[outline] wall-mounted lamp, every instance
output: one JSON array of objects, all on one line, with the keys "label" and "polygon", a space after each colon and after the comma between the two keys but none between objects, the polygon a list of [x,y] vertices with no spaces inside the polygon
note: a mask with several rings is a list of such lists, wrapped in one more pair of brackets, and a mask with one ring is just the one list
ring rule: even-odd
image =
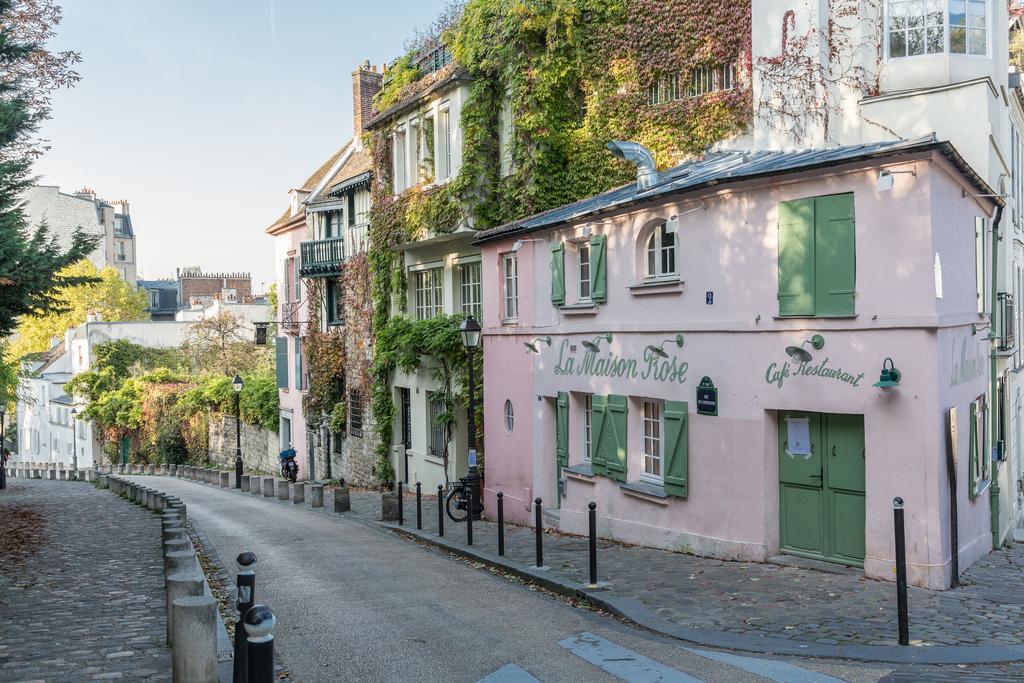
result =
[{"label": "wall-mounted lamp", "polygon": [[890,191],[894,185],[894,174],[910,174],[916,177],[916,170],[897,170],[883,169],[879,172],[876,184],[876,191],[881,192]]},{"label": "wall-mounted lamp", "polygon": [[648,345],[646,349],[661,358],[668,358],[669,354],[663,348],[666,343],[670,342],[674,342],[678,348],[682,348],[684,344],[684,337],[682,334],[678,334],[673,338],[665,339],[660,345]]},{"label": "wall-mounted lamp", "polygon": [[593,234],[593,229],[592,224],[588,223],[583,227],[582,232],[582,237],[589,237]]},{"label": "wall-mounted lamp", "polygon": [[891,358],[886,358],[883,363],[879,381],[873,385],[885,392],[891,391],[898,386],[901,379],[901,372],[895,368]]},{"label": "wall-mounted lamp", "polygon": [[698,211],[707,210],[709,205],[707,199],[703,199],[701,206],[696,207],[671,216],[667,219],[665,226],[665,232],[668,234],[676,234],[679,227],[679,217],[691,213]]},{"label": "wall-mounted lamp", "polygon": [[800,346],[787,346],[785,350],[788,356],[795,362],[805,363],[812,361],[812,355],[802,347],[810,343],[815,350],[819,350],[824,347],[825,341],[823,335],[813,335],[811,339],[803,341]]},{"label": "wall-mounted lamp", "polygon": [[599,344],[602,339],[609,343],[611,343],[613,337],[611,332],[605,334],[596,336],[593,340],[586,340],[582,342],[582,346],[588,351],[595,353],[600,352]]},{"label": "wall-mounted lamp", "polygon": [[512,248],[512,252],[518,252],[526,242],[539,242],[544,240],[532,238],[526,239],[519,239],[514,242]]},{"label": "wall-mounted lamp", "polygon": [[529,353],[538,354],[540,353],[539,343],[544,343],[550,347],[552,342],[551,336],[544,336],[533,340],[532,342],[523,342],[524,345]]},{"label": "wall-mounted lamp", "polygon": [[999,198],[1010,200],[1014,197],[1012,194],[1006,192],[1006,181],[1010,180],[1010,177],[1004,173],[1005,174],[1000,174],[998,183],[1000,193],[996,194],[972,194],[967,192],[966,188],[961,187],[961,192],[962,198],[970,197]]}]

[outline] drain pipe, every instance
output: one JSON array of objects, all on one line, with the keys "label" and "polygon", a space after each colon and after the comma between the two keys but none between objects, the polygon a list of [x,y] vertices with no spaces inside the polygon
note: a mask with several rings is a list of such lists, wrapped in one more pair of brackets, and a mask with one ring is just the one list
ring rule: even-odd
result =
[{"label": "drain pipe", "polygon": [[990,350],[990,381],[992,400],[990,404],[991,416],[990,423],[991,445],[988,455],[991,459],[992,466],[990,488],[990,502],[991,526],[993,549],[1000,548],[1000,503],[999,498],[1000,492],[998,470],[999,460],[992,456],[996,448],[996,440],[999,414],[997,382],[998,370],[998,360],[995,325],[998,300],[999,229],[1003,210],[1003,205],[997,206],[992,228],[992,274],[991,311],[989,324]]},{"label": "drain pipe", "polygon": [[637,190],[641,191],[651,187],[658,182],[659,177],[653,156],[648,149],[636,142],[615,140],[607,143],[607,147],[612,154],[618,158],[630,161],[637,166]]}]

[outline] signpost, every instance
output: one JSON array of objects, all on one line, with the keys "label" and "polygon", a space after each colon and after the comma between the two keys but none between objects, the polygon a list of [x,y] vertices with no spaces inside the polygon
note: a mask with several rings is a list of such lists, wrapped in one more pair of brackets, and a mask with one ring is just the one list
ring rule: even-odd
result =
[{"label": "signpost", "polygon": [[696,390],[697,414],[714,416],[718,416],[718,391],[709,376],[704,376],[700,381]]}]

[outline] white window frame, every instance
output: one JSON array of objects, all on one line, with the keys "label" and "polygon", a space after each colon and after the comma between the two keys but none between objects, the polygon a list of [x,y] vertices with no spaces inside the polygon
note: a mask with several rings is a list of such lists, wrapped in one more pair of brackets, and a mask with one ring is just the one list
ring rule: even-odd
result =
[{"label": "white window frame", "polygon": [[507,433],[511,434],[513,432],[515,424],[514,407],[510,399],[505,400],[503,410],[503,421]]},{"label": "white window frame", "polygon": [[639,479],[658,484],[664,483],[664,442],[665,438],[664,423],[664,402],[658,400],[642,399],[641,413],[643,441],[643,470]]},{"label": "white window frame", "polygon": [[502,306],[503,320],[507,322],[518,320],[518,260],[515,252],[508,252],[501,255],[502,271]]},{"label": "white window frame", "polygon": [[[910,6],[915,0],[886,0],[884,7],[884,28],[883,32],[884,54],[886,59],[901,59],[940,54],[986,58],[990,57],[992,46],[992,24],[993,14],[990,0],[982,0],[984,7],[984,29],[971,29],[968,14],[971,7],[980,3],[975,0],[922,0],[922,4],[926,6],[930,2],[936,2],[941,8],[942,19],[941,26],[943,34],[941,51],[928,51],[928,30],[938,28],[939,24],[929,22],[929,15],[935,12],[925,12],[920,30],[924,31],[924,52],[917,54],[892,55],[890,35],[897,33],[903,33],[905,41],[905,50],[909,51],[909,35],[911,30],[917,30],[917,27],[911,28],[908,23],[905,28],[893,28],[894,5]],[[964,25],[957,24],[958,28],[962,27],[965,32],[964,51],[952,51],[951,12],[953,3],[964,2]],[[985,49],[983,53],[972,53],[970,50],[972,43],[970,31],[983,30]]]},{"label": "white window frame", "polygon": [[409,188],[408,179],[407,132],[405,126],[399,126],[395,131],[393,145],[393,182],[395,195]]},{"label": "white window frame", "polygon": [[414,311],[417,319],[424,320],[444,314],[444,267],[434,267],[413,271],[414,283]]},{"label": "white window frame", "polygon": [[[459,280],[460,306],[461,312],[466,316],[471,316],[479,322],[482,316],[482,271],[481,262],[477,260],[457,264],[457,269]],[[468,271],[476,277],[468,280],[465,276]]]},{"label": "white window frame", "polygon": [[446,101],[439,106],[438,113],[438,119],[435,126],[437,141],[435,148],[436,162],[435,160],[436,175],[438,182],[446,180],[452,177],[451,149],[452,145],[452,120],[449,103]]},{"label": "white window frame", "polygon": [[590,245],[588,241],[583,241],[576,244],[577,268],[577,297],[579,302],[590,302],[592,293],[592,271],[590,255]]},{"label": "white window frame", "polygon": [[[674,234],[667,232],[667,224],[663,222],[656,225],[644,241],[643,247],[644,251],[643,258],[645,280],[673,280],[679,278],[679,246],[678,231]],[[665,253],[671,249],[671,270],[664,270]],[[669,248],[664,243],[665,236],[672,236],[672,244]],[[654,269],[650,268],[652,256],[654,261]]]}]

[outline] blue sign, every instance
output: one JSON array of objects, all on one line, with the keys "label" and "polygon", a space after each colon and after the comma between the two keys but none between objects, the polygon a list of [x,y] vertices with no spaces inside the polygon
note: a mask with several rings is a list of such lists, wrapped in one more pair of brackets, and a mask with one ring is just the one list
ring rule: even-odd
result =
[{"label": "blue sign", "polygon": [[707,291],[706,294],[706,304],[709,305],[713,305],[713,301],[714,295],[713,291]]}]

